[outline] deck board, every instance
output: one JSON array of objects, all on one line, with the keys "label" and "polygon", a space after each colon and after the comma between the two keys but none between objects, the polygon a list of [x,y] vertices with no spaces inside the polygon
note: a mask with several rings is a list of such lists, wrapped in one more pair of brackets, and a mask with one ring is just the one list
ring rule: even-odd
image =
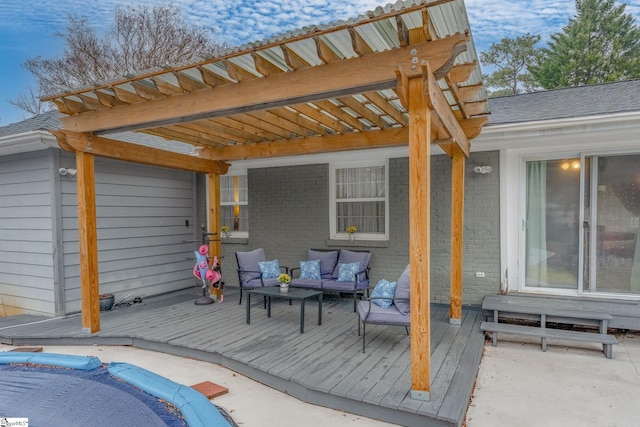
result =
[{"label": "deck board", "polygon": [[267,318],[261,299],[252,298],[251,324],[246,324],[245,301],[239,306],[237,289],[225,289],[225,302],[197,307],[194,303],[200,293],[200,289],[191,289],[157,299],[149,298],[142,304],[135,304],[101,313],[101,331],[93,334],[82,331],[80,315],[59,319],[46,319],[36,316],[17,316],[0,319],[0,341],[9,344],[111,344],[134,345],[144,348],[219,363],[302,400],[401,425],[414,426],[430,425],[457,426],[462,424],[477,371],[483,344],[483,335],[479,328],[480,310],[463,310],[462,326],[450,325],[448,307],[434,305],[431,311],[431,402],[416,401],[409,397],[411,383],[410,338],[401,326],[368,325],[366,351],[362,354],[362,339],[357,332],[357,315],[353,312],[351,299],[332,296],[323,299],[323,324],[317,326],[317,305],[312,302],[306,305],[304,334],[299,333],[299,301],[290,306],[286,300],[272,300],[272,318]]}]

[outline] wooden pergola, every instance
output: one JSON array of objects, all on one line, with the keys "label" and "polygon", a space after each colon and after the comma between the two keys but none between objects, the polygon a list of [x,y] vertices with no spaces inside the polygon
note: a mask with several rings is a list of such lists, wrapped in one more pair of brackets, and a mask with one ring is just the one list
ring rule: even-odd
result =
[{"label": "wooden pergola", "polygon": [[[485,113],[487,102],[476,57],[461,0],[436,0],[378,10],[350,21],[243,47],[225,55],[192,64],[163,68],[47,98],[63,113],[63,128],[53,132],[62,148],[76,154],[83,330],[93,333],[100,329],[94,166],[94,156],[111,158],[207,174],[209,186],[209,230],[219,230],[220,175],[226,173],[231,162],[239,160],[409,145],[410,235],[412,397],[428,401],[430,386],[430,159],[432,143],[437,145],[452,158],[451,267],[451,323],[461,323],[464,183],[465,159],[469,155],[470,140],[478,135],[487,120]],[[108,135],[126,131],[140,132],[192,145],[191,155],[115,140]],[[211,254],[220,254],[220,242],[212,242]]]}]

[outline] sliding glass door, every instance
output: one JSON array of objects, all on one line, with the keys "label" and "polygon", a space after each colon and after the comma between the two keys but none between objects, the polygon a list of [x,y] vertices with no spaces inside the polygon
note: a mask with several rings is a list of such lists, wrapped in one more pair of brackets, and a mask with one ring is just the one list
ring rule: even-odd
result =
[{"label": "sliding glass door", "polygon": [[618,155],[588,155],[579,157],[545,160],[531,160],[525,162],[525,199],[522,224],[524,243],[521,258],[524,266],[525,288],[555,289],[572,290],[578,293],[640,294],[640,154]]},{"label": "sliding glass door", "polygon": [[640,154],[635,155],[593,156],[588,159],[592,162],[591,187],[588,200],[594,209],[585,208],[585,220],[588,224],[589,238],[586,245],[589,250],[588,276],[586,282],[590,286],[586,289],[592,292],[640,294],[640,240],[638,236],[640,229]]}]

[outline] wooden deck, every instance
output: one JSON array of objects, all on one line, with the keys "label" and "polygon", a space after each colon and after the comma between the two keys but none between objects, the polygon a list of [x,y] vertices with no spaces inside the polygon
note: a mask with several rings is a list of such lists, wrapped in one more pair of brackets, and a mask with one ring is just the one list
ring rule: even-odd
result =
[{"label": "wooden deck", "polygon": [[80,315],[57,319],[25,315],[0,318],[0,342],[11,345],[127,345],[217,363],[304,401],[405,426],[459,426],[463,423],[481,357],[484,339],[480,326],[482,319],[482,310],[464,309],[461,326],[450,325],[448,319],[449,307],[433,305],[431,321],[431,399],[427,403],[409,398],[411,375],[409,339],[402,327],[368,325],[366,354],[362,353],[361,338],[357,333],[357,318],[352,308],[352,300],[329,296],[324,299],[321,325],[317,325],[317,304],[307,304],[305,316],[305,334],[299,334],[299,305],[295,302],[290,306],[286,300],[273,300],[272,317],[268,319],[260,298],[252,299],[251,325],[246,324],[244,303],[239,307],[237,289],[225,290],[224,303],[201,306],[192,303],[199,295],[199,288],[159,297],[146,299],[142,303],[101,313],[101,332],[94,334],[82,332]]}]

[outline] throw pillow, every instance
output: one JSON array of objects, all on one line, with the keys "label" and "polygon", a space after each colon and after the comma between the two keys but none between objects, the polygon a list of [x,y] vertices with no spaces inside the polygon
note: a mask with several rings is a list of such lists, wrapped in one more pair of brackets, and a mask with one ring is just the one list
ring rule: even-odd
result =
[{"label": "throw pillow", "polygon": [[360,262],[354,262],[356,263],[340,264],[338,266],[338,271],[339,271],[338,275],[337,282],[354,282],[355,276],[360,270]]},{"label": "throw pillow", "polygon": [[[390,282],[382,278],[377,284],[371,294],[371,302],[383,308],[389,308],[393,302],[393,298],[395,294],[396,286],[396,282]],[[380,297],[385,299],[379,299]]]},{"label": "throw pillow", "polygon": [[262,278],[265,279],[277,278],[280,273],[279,262],[277,259],[272,261],[264,261],[258,262],[259,268],[262,274]]},{"label": "throw pillow", "polygon": [[311,280],[321,280],[320,271],[320,260],[313,260],[311,261],[300,261],[299,266],[300,264],[300,279]]},{"label": "throw pillow", "polygon": [[397,281],[395,293],[395,305],[399,312],[405,315],[410,313],[410,304],[409,300],[410,296],[410,267],[408,264],[405,269]]},{"label": "throw pillow", "polygon": [[[360,266],[359,272],[368,268],[371,256],[371,252],[364,252],[350,251],[344,249],[340,251],[339,256],[337,262],[345,264],[358,262]],[[339,273],[337,264],[333,273],[333,278],[337,280]],[[366,278],[366,273],[361,273],[358,278],[359,281],[364,281]]]}]

